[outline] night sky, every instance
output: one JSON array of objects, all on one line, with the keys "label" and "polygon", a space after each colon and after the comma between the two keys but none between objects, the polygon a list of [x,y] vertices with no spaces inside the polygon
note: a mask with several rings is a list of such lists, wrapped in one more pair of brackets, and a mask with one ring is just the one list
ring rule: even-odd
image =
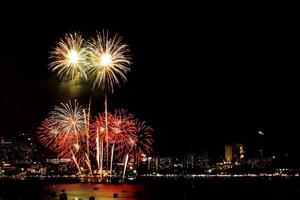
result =
[{"label": "night sky", "polygon": [[[212,9],[202,12],[203,8],[190,10],[161,8],[154,6],[145,11],[145,6],[140,9],[120,9],[109,12],[94,8],[88,12],[76,12],[71,9],[67,12],[57,9],[36,11],[31,17],[22,14],[15,20],[1,16],[0,48],[1,86],[0,111],[1,116],[0,135],[8,136],[24,132],[34,131],[50,110],[59,103],[76,98],[85,106],[88,102],[90,90],[85,83],[77,95],[71,95],[68,90],[62,89],[61,81],[47,70],[49,52],[57,40],[65,33],[80,31],[87,38],[94,36],[97,30],[107,29],[111,32],[120,34],[130,46],[134,61],[131,72],[128,77],[128,82],[109,96],[109,109],[124,107],[150,123],[155,130],[156,148],[158,152],[168,153],[206,149],[213,152],[223,152],[224,144],[239,141],[248,144],[248,148],[253,148],[258,128],[263,129],[266,135],[266,141],[274,151],[281,151],[299,149],[298,136],[300,132],[299,121],[300,106],[299,91],[299,38],[298,23],[292,14],[278,10],[266,9],[233,10]],[[95,113],[103,110],[103,101],[101,90],[92,91],[92,108]]]}]

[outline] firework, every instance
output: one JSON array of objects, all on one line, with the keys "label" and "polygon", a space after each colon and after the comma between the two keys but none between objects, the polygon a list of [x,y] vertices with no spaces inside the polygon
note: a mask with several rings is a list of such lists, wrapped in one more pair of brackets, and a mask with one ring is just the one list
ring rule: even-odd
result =
[{"label": "firework", "polygon": [[142,154],[151,154],[152,150],[153,140],[152,134],[153,130],[150,125],[149,127],[144,121],[138,121],[136,122],[137,126],[137,133],[136,131],[137,137],[137,142],[135,145],[136,150]]},{"label": "firework", "polygon": [[89,63],[88,72],[93,83],[93,87],[98,87],[103,89],[106,91],[114,91],[114,85],[120,85],[120,80],[124,82],[128,79],[125,76],[128,71],[130,71],[130,67],[131,62],[130,51],[127,44],[123,42],[123,39],[117,35],[109,36],[108,32],[103,31],[102,33],[98,32],[97,34],[97,38],[92,40],[89,45]]},{"label": "firework", "polygon": [[[112,173],[113,162],[114,158],[114,154],[116,154],[116,158],[121,160],[125,159],[124,168],[124,173],[125,173],[129,158],[133,156],[135,163],[139,163],[138,162],[144,153],[149,155],[152,151],[152,146],[153,142],[152,135],[153,129],[149,126],[144,121],[140,121],[134,117],[135,116],[124,109],[117,109],[112,113],[108,113],[108,142],[111,149],[110,168],[110,173]],[[104,126],[105,122],[104,120],[104,116],[99,115],[96,121],[98,125],[97,131],[101,129],[104,133]],[[102,134],[102,137],[105,138],[105,134]],[[123,173],[123,178],[125,175]]]},{"label": "firework", "polygon": [[[39,128],[39,139],[43,145],[54,151],[61,158],[70,159],[80,174],[81,172],[81,168],[86,167],[92,174],[92,168],[93,166],[89,156],[89,150],[95,159],[102,178],[102,174],[103,160],[110,161],[110,167],[106,166],[106,170],[110,170],[110,174],[112,174],[113,164],[113,160],[120,160],[125,162],[124,170],[126,171],[126,166],[130,158],[134,158],[135,164],[136,164],[143,154],[150,154],[152,151],[152,146],[153,142],[152,135],[153,129],[144,122],[136,119],[133,114],[124,109],[118,109],[111,113],[107,113],[108,126],[106,131],[106,120],[105,113],[97,116],[90,126],[88,122],[88,115],[76,101],[73,102],[69,101],[68,103],[57,106],[50,112],[50,116],[44,120]],[[104,145],[110,147],[105,151]],[[106,155],[104,158],[104,151]]]},{"label": "firework", "polygon": [[117,155],[118,157],[123,154],[124,149],[129,147],[131,141],[136,139],[135,136],[135,132],[134,115],[128,112],[127,110],[123,109],[116,109],[114,113],[109,115],[109,124],[111,129],[110,132],[112,133],[111,140],[112,145],[111,150],[110,174],[112,174],[112,170],[114,157],[114,152],[116,148]]},{"label": "firework", "polygon": [[109,113],[109,118],[108,116],[109,122],[109,126],[111,135],[110,137],[111,143],[116,144],[116,151],[118,156],[123,155],[121,154],[129,148],[130,148],[132,141],[134,141],[137,139],[136,136],[136,132],[135,119],[133,114],[128,112],[128,110],[124,109],[116,109],[113,114]]},{"label": "firework", "polygon": [[140,158],[142,158],[142,155],[148,154],[148,155],[152,153],[153,139],[152,135],[153,129],[149,126],[143,121],[138,121],[137,119],[136,124],[136,137],[137,137],[134,144],[133,145],[133,154],[135,162],[139,163]]},{"label": "firework", "polygon": [[77,134],[82,133],[85,129],[85,123],[84,114],[83,110],[81,106],[79,106],[78,102],[75,100],[72,104],[70,100],[67,104],[61,103],[61,105],[60,106],[56,106],[52,112],[50,113],[54,119],[58,121],[60,129],[63,133],[69,133],[79,135]]},{"label": "firework", "polygon": [[82,172],[81,171],[80,167],[85,165],[88,161],[88,166],[90,163],[89,164],[89,160],[86,159],[86,144],[85,140],[81,139],[79,139],[74,135],[68,135],[69,137],[60,141],[59,140],[57,145],[58,147],[56,152],[60,158],[71,159],[74,163],[78,170],[78,172]]},{"label": "firework", "polygon": [[[110,147],[113,143],[116,147],[114,148],[118,155],[120,155],[127,149],[131,146],[131,141],[136,140],[136,129],[134,121],[134,115],[130,113],[124,109],[118,109],[112,113],[108,113],[108,136],[107,140]],[[94,142],[94,145],[97,146],[97,141],[104,140],[106,139],[105,122],[105,117],[103,113],[103,115],[99,114],[95,119],[95,120],[91,127],[91,137]]]},{"label": "firework", "polygon": [[49,69],[57,74],[58,77],[65,80],[69,80],[79,77],[77,76],[83,77],[87,80],[87,76],[84,68],[87,66],[87,58],[88,52],[81,34],[77,33],[73,34],[67,34],[58,42],[56,47],[50,52],[50,58],[52,61],[49,66]]},{"label": "firework", "polygon": [[[94,122],[91,127],[91,137],[94,142],[94,146],[96,147],[96,159],[98,170],[102,171],[103,153],[104,149],[103,148],[103,143],[110,148],[105,149],[106,151],[106,155],[105,160],[109,161],[110,159],[110,173],[112,173],[113,162],[115,158],[114,157],[115,154],[117,159],[122,159],[124,155],[127,150],[131,145],[130,141],[136,140],[136,129],[134,121],[134,115],[130,113],[124,109],[117,109],[112,113],[108,113],[108,118],[107,116],[108,122],[108,135],[106,138],[105,114],[100,114],[96,117]],[[106,170],[109,166],[107,164]],[[108,157],[110,153],[110,158]]]},{"label": "firework", "polygon": [[152,151],[152,143],[153,145],[152,133],[153,129],[144,122],[140,122],[139,120],[135,120],[135,138],[129,138],[129,141],[128,139],[130,145],[126,152],[125,157],[123,175],[123,182],[125,175],[129,157],[132,156],[134,157],[134,162],[135,164],[139,164],[139,159],[146,153],[150,154]]},{"label": "firework", "polygon": [[38,129],[39,136],[38,138],[43,145],[48,148],[55,151],[57,147],[57,140],[59,137],[60,132],[58,128],[57,127],[58,125],[57,120],[52,117],[48,117],[50,118],[47,118],[42,122],[40,127]]}]

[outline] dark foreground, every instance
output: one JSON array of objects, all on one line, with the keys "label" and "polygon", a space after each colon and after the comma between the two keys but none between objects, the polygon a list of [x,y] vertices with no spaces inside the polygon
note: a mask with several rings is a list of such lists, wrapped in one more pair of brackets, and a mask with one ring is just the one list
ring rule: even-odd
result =
[{"label": "dark foreground", "polygon": [[217,178],[213,179],[156,179],[140,180],[136,183],[124,184],[101,184],[79,183],[52,183],[41,181],[0,181],[0,200],[20,200],[18,199],[27,200],[58,200],[63,188],[68,195],[68,200],[88,200],[90,196],[94,196],[96,200],[105,199],[129,199],[133,200],[138,199],[161,199],[165,200],[170,199],[195,199],[214,198],[216,197],[224,199],[242,199],[267,197],[267,198],[283,196],[290,200],[300,195],[300,178],[271,178],[253,179],[249,178],[237,179],[224,179]]}]

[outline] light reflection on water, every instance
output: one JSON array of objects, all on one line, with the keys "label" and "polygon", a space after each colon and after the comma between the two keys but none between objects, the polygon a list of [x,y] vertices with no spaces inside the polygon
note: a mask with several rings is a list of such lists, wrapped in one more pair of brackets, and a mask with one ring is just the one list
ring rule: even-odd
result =
[{"label": "light reflection on water", "polygon": [[[88,200],[90,196],[94,196],[96,200],[103,199],[115,199],[113,195],[115,193],[119,194],[117,199],[124,200],[142,200],[146,195],[146,190],[145,186],[141,185],[121,184],[98,184],[81,183],[77,184],[51,184],[44,186],[41,198],[43,200],[59,200],[59,195],[63,192],[60,192],[64,189],[68,196],[68,200]],[[51,197],[49,194],[49,190],[56,192],[57,197]]]}]

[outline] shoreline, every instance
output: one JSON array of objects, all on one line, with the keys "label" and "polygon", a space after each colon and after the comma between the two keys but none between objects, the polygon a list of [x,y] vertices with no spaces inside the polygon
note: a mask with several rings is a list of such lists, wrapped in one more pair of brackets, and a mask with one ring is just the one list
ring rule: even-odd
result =
[{"label": "shoreline", "polygon": [[55,176],[55,177],[51,176],[43,177],[0,177],[0,183],[11,182],[17,182],[24,183],[28,182],[37,183],[55,183],[53,184],[60,183],[79,183],[102,184],[132,184],[160,182],[160,181],[185,182],[192,181],[190,182],[221,181],[266,181],[264,180],[271,181],[296,181],[300,183],[300,176],[292,175],[277,176],[265,175],[259,175],[255,176],[251,175],[183,175],[168,175],[150,176],[145,175],[139,176],[132,180],[125,179],[127,180],[123,181],[119,178],[114,178],[110,182],[108,177],[105,179],[100,180],[98,177],[59,177]]}]

